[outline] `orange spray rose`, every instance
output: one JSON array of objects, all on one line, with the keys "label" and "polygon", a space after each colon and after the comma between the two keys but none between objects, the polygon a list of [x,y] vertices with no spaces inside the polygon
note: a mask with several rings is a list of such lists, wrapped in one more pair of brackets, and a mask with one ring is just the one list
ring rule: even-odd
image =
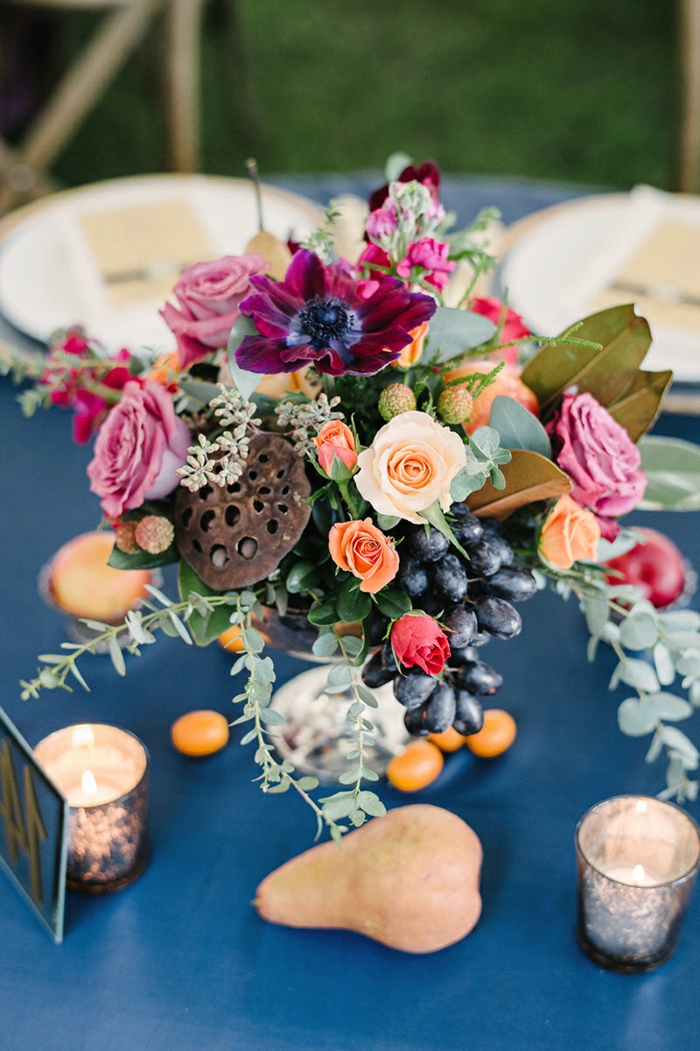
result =
[{"label": "orange spray rose", "polygon": [[561,569],[568,569],[577,561],[582,559],[592,561],[596,559],[601,532],[600,527],[594,514],[574,501],[570,496],[566,495],[559,499],[545,521],[540,533],[539,544],[539,551],[543,558]]},{"label": "orange spray rose", "polygon": [[318,449],[318,457],[320,465],[329,477],[334,457],[337,456],[350,471],[357,462],[358,457],[356,451],[354,437],[350,429],[340,421],[330,421],[322,427],[314,441]]},{"label": "orange spray rose", "polygon": [[368,518],[363,521],[358,520],[335,524],[329,532],[329,546],[331,557],[338,567],[361,579],[360,591],[374,593],[380,590],[396,576],[399,566],[399,557],[386,536]]}]

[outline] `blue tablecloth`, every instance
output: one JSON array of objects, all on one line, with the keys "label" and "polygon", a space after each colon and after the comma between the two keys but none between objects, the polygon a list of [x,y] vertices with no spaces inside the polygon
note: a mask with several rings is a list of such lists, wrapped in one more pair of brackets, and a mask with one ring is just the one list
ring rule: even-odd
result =
[{"label": "blue tablecloth", "polygon": [[[252,781],[251,755],[234,740],[224,752],[201,761],[185,759],[169,746],[169,724],[184,711],[209,706],[231,715],[230,699],[239,684],[228,676],[230,660],[216,647],[195,651],[168,637],[128,661],[127,677],[118,679],[107,658],[87,658],[82,666],[93,692],[45,693],[39,701],[20,702],[17,679],[33,674],[39,652],[55,652],[64,636],[60,615],[45,606],[36,591],[37,572],[59,545],[99,521],[98,500],[88,492],[84,472],[91,450],[71,445],[69,416],[57,410],[24,421],[7,380],[0,384],[3,441],[0,466],[0,702],[32,744],[60,726],[86,721],[114,722],[139,734],[151,751],[152,862],[140,881],[109,899],[68,895],[66,939],[55,948],[5,878],[0,874],[0,1051],[396,1051],[694,1051],[700,1044],[696,973],[700,960],[700,898],[692,903],[679,951],[667,967],[647,976],[621,976],[601,970],[582,955],[575,941],[574,827],[589,805],[619,792],[657,792],[662,786],[663,766],[644,766],[645,740],[625,739],[616,728],[616,709],[624,694],[606,691],[614,658],[604,648],[593,667],[585,662],[586,627],[575,605],[544,592],[523,608],[524,628],[518,640],[489,644],[488,657],[505,675],[498,703],[513,713],[520,729],[514,749],[497,761],[480,761],[465,751],[450,758],[437,784],[409,799],[383,784],[378,789],[389,808],[420,800],[449,808],[469,822],[484,843],[483,916],[467,940],[431,956],[406,956],[350,932],[292,930],[264,923],[249,903],[265,874],[312,844],[314,821],[306,806],[292,794],[264,798]],[[542,189],[519,186],[471,179],[461,187],[464,219],[487,200],[511,209],[510,218],[558,198]],[[645,515],[633,519],[663,529],[700,567],[700,537],[696,515]],[[700,441],[700,420],[671,417],[662,419],[656,431]],[[279,653],[276,662],[282,680],[307,666]],[[328,182],[303,185],[321,199]]]}]

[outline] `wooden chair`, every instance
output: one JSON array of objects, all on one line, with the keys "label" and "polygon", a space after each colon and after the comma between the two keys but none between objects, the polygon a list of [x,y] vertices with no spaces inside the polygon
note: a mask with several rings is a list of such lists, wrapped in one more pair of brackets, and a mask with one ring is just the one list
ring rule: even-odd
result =
[{"label": "wooden chair", "polygon": [[144,36],[153,17],[164,10],[167,19],[168,113],[172,170],[186,173],[198,170],[199,130],[199,40],[202,0],[16,0],[46,8],[72,10],[105,10],[105,17],[90,43],[63,77],[18,148],[12,148],[0,137],[0,215],[16,204],[41,196],[52,189],[47,172],[51,163],[72,136]]},{"label": "wooden chair", "polygon": [[682,112],[681,116],[679,189],[684,192],[700,192],[700,0],[680,0],[680,62],[682,78]]}]

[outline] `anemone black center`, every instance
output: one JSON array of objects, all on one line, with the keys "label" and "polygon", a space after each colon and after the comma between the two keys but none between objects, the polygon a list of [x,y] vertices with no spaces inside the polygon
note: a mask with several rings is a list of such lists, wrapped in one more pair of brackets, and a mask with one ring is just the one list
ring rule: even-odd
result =
[{"label": "anemone black center", "polygon": [[329,346],[330,341],[342,338],[351,327],[351,309],[348,303],[336,297],[321,298],[317,296],[312,300],[308,302],[298,316],[300,327],[309,337],[312,344],[318,349]]}]

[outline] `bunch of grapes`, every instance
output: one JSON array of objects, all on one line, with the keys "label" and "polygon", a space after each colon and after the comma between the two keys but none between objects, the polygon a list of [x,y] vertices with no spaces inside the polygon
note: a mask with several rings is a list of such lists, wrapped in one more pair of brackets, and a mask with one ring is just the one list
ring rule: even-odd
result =
[{"label": "bunch of grapes", "polygon": [[414,606],[437,618],[446,630],[451,652],[440,681],[417,667],[399,670],[388,639],[363,668],[363,681],[372,689],[393,681],[396,698],[406,707],[405,726],[413,736],[445,732],[451,725],[464,737],[480,731],[483,721],[481,698],[494,695],[503,683],[498,671],[477,658],[479,649],[493,636],[510,640],[521,631],[522,619],[512,603],[530,598],[536,590],[534,575],[513,565],[514,555],[496,519],[475,517],[464,504],[456,504],[450,509],[456,520],[453,531],[469,559],[450,549],[449,542],[435,527],[409,526],[400,549],[400,567],[396,582],[411,598]]}]

